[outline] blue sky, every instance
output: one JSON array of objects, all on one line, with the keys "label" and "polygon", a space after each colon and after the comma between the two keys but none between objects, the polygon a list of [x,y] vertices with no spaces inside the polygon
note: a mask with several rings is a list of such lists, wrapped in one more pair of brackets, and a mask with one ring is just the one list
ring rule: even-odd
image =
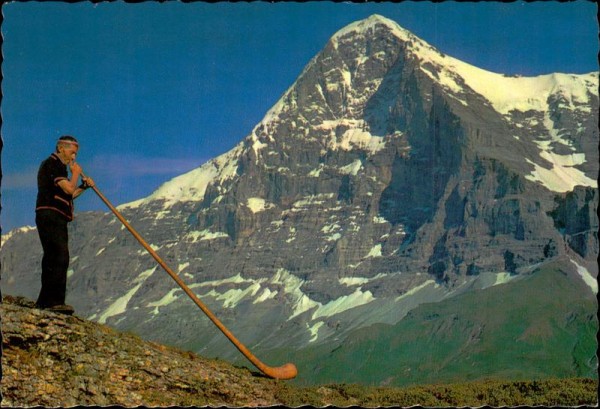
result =
[{"label": "blue sky", "polygon": [[[121,2],[93,3],[32,2],[3,4],[2,127],[2,207],[0,218],[3,233],[20,226],[34,224],[37,167],[53,151],[56,139],[64,133],[76,136],[81,144],[78,160],[86,173],[94,178],[101,190],[116,206],[148,195],[162,183],[232,148],[245,137],[296,79],[308,61],[322,49],[333,34],[346,25],[376,13],[393,20],[447,54],[490,71],[528,76],[553,72],[582,73],[597,71],[598,35],[595,3],[582,0],[568,3],[550,2],[498,2],[460,3],[456,2],[352,3],[315,2],[303,3],[182,3],[178,2],[129,4]],[[77,200],[76,211],[108,210],[91,191]]]}]

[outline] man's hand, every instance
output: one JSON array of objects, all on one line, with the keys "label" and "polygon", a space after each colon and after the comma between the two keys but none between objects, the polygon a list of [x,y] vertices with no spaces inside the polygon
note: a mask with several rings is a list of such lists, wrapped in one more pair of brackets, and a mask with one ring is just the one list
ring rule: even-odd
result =
[{"label": "man's hand", "polygon": [[73,175],[77,177],[82,173],[82,169],[80,165],[74,161],[70,163],[70,169]]},{"label": "man's hand", "polygon": [[95,186],[95,183],[92,178],[88,177],[82,177],[82,181],[85,187],[90,187],[90,188]]}]

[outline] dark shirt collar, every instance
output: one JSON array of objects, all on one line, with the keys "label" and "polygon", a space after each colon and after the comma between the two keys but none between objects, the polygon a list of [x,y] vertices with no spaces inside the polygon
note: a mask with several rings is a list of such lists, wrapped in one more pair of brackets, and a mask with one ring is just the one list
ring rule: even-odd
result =
[{"label": "dark shirt collar", "polygon": [[61,160],[56,153],[52,153],[50,157],[54,159],[59,161],[62,165],[66,166]]}]

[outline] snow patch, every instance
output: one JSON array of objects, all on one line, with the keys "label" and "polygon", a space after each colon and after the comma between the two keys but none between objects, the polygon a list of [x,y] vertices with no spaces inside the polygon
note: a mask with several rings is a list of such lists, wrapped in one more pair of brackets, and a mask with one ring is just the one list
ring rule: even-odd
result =
[{"label": "snow patch", "polygon": [[203,295],[206,296],[212,296],[219,301],[223,301],[223,306],[226,308],[235,308],[244,298],[249,297],[254,297],[261,287],[260,283],[255,283],[244,289],[230,289],[223,293],[219,293],[214,289]]},{"label": "snow patch", "polygon": [[275,205],[271,203],[266,202],[266,200],[261,198],[254,197],[252,198],[248,198],[247,201],[246,206],[254,213],[258,213],[274,207],[275,207]]},{"label": "snow patch", "polygon": [[147,278],[153,274],[157,267],[153,267],[153,268],[146,270],[138,275],[133,282],[138,284],[131,289],[123,296],[114,301],[100,316],[98,322],[102,324],[106,323],[106,320],[111,317],[126,312],[128,303],[133,296],[139,289],[143,284]]},{"label": "snow patch", "polygon": [[379,216],[375,216],[374,218],[373,216],[373,223],[377,224],[381,224],[390,223],[383,217]]},{"label": "snow patch", "polygon": [[214,287],[225,284],[236,284],[251,283],[252,281],[248,279],[243,278],[240,272],[234,276],[227,278],[219,280],[206,281],[201,283],[194,284],[189,286],[190,288],[207,287]]},{"label": "snow patch", "polygon": [[252,142],[252,148],[255,153],[256,159],[257,163],[258,161],[259,151],[266,147],[268,145],[267,144],[260,141],[258,137],[255,133],[252,133],[250,137],[250,138]]},{"label": "snow patch", "polygon": [[273,226],[273,230],[274,232],[278,232],[281,228],[283,224],[283,220],[278,220],[276,221],[271,221],[270,224],[271,225]]},{"label": "snow patch", "polygon": [[342,227],[339,224],[335,223],[334,224],[326,225],[323,227],[321,229],[322,232],[327,234],[333,232],[334,230],[338,230]]},{"label": "snow patch", "polygon": [[133,282],[136,283],[143,282],[155,272],[157,267],[153,267],[153,268],[145,270],[136,277]]},{"label": "snow patch", "polygon": [[333,235],[329,236],[328,236],[324,239],[329,242],[334,241],[338,241],[342,237],[340,233],[334,233]]},{"label": "snow patch", "polygon": [[[586,163],[585,154],[576,152],[571,141],[562,138],[555,126],[547,110],[544,114],[543,124],[548,131],[547,138],[535,141],[540,150],[540,157],[545,160],[550,164],[550,168],[541,165],[527,159],[528,163],[533,165],[534,169],[530,175],[526,175],[527,179],[541,184],[550,190],[563,193],[573,190],[575,186],[579,185],[597,188],[597,181],[592,179],[587,176],[580,170],[574,167]],[[552,144],[560,144],[570,149],[574,153],[563,155],[553,152]]]},{"label": "snow patch", "polygon": [[321,194],[306,196],[302,199],[295,202],[293,205],[292,211],[297,211],[301,210],[306,207],[311,206],[324,204],[328,200],[330,200],[336,196],[332,193],[324,193],[326,194]]},{"label": "snow patch", "polygon": [[320,175],[324,168],[324,164],[320,164],[318,168],[311,170],[308,174],[308,176],[313,177],[320,177]]},{"label": "snow patch", "polygon": [[426,281],[420,285],[413,288],[401,295],[396,298],[395,301],[397,302],[407,297],[411,296],[425,288],[431,285],[436,285],[435,280],[428,280]]},{"label": "snow patch", "polygon": [[315,309],[312,315],[313,320],[320,317],[326,317],[341,313],[349,309],[369,303],[375,299],[370,291],[363,292],[360,288],[350,295],[343,296],[331,301],[324,305],[311,299],[300,290],[305,281],[295,276],[284,269],[279,269],[270,282],[274,284],[282,285],[285,293],[290,296],[293,311],[292,315],[287,319],[290,320],[297,316],[310,310]]},{"label": "snow patch", "polygon": [[[259,292],[262,287],[261,284],[266,279],[252,280],[243,278],[240,273],[236,275],[225,279],[208,281],[203,282],[190,285],[189,288],[194,289],[212,287],[208,292],[202,294],[203,297],[208,296],[213,296],[217,301],[222,301],[225,308],[235,308],[243,299],[253,297]],[[239,288],[231,288],[222,293],[215,290],[218,286],[226,284],[249,284],[249,286],[243,289]],[[274,297],[276,293],[272,293],[269,291],[265,291],[252,303],[262,302]]]},{"label": "snow patch", "polygon": [[226,233],[222,232],[213,232],[207,229],[200,231],[191,231],[186,234],[182,239],[193,243],[200,241],[212,240],[222,238],[227,238],[230,236]]},{"label": "snow patch", "polygon": [[360,288],[350,295],[345,295],[331,301],[324,305],[319,304],[317,310],[313,313],[312,318],[313,320],[320,317],[328,317],[368,303],[375,299],[370,291],[363,292]]},{"label": "snow patch", "polygon": [[366,258],[371,258],[382,257],[382,245],[380,244],[378,244],[374,246],[367,255]]},{"label": "snow patch", "polygon": [[297,316],[314,308],[318,308],[321,304],[314,301],[300,291],[301,294],[299,298],[295,301],[293,314],[287,319],[290,320]]},{"label": "snow patch", "polygon": [[171,290],[164,296],[159,300],[155,302],[148,303],[146,306],[151,308],[154,307],[152,314],[157,315],[159,314],[159,307],[163,307],[168,305],[172,303],[177,300],[180,296],[175,296],[175,292],[182,290],[179,288],[175,288]]},{"label": "snow patch", "polygon": [[577,272],[582,279],[585,283],[587,285],[588,285],[594,294],[598,294],[598,282],[596,278],[592,276],[589,272],[585,267],[581,266],[573,260],[569,260],[577,267]]},{"label": "snow patch", "polygon": [[22,226],[24,227],[16,228],[1,236],[0,248],[9,240],[14,236],[22,233],[26,233],[30,231],[37,230],[37,228],[33,226]]},{"label": "snow patch", "polygon": [[[338,279],[339,283],[346,286],[350,287],[352,286],[363,285],[375,280],[388,276],[388,274],[380,273],[375,276],[371,278],[361,277],[343,277]],[[400,274],[398,273],[393,273],[396,274]]]},{"label": "snow patch", "polygon": [[289,236],[287,240],[286,238],[286,242],[289,243],[295,240],[296,238],[296,231],[295,227],[291,226],[289,232]]},{"label": "snow patch", "polygon": [[336,241],[340,239],[341,237],[341,233],[337,232],[334,233],[334,231],[341,229],[340,225],[336,223],[324,226],[321,230],[321,231],[326,234],[331,234],[324,239],[327,241]]},{"label": "snow patch", "polygon": [[300,290],[300,288],[304,283],[304,281],[284,269],[280,268],[268,282],[272,284],[281,286],[284,293],[290,296],[291,302],[291,306],[293,311],[292,315],[287,319],[290,320],[295,317],[310,309],[318,306],[319,304],[313,301]]},{"label": "snow patch", "polygon": [[127,310],[127,306],[130,300],[133,296],[139,289],[143,283],[139,283],[124,295],[113,302],[100,316],[98,323],[105,324],[107,319],[113,316],[118,315],[123,313]]},{"label": "snow patch", "polygon": [[[332,150],[337,150],[339,149],[347,151],[355,149],[360,149],[369,152],[373,154],[385,148],[385,142],[384,137],[371,134],[368,130],[368,126],[364,120],[342,119],[335,120],[326,120],[315,128],[329,132],[328,148]],[[338,139],[337,134],[340,129],[346,130]]]},{"label": "snow patch", "polygon": [[342,136],[340,141],[332,147],[335,148],[341,148],[342,150],[349,151],[357,148],[360,149],[375,153],[385,148],[385,142],[383,137],[373,135],[369,132],[358,129],[348,129]]},{"label": "snow patch", "polygon": [[495,273],[495,282],[491,285],[494,286],[508,283],[509,282],[513,280],[516,276],[510,273],[506,272]]},{"label": "snow patch", "polygon": [[577,185],[598,188],[597,181],[590,178],[577,168],[570,166],[564,166],[565,161],[575,161],[575,157],[561,159],[558,155],[544,155],[546,159],[551,160],[552,168],[548,169],[535,163],[526,157],[526,161],[535,167],[531,174],[524,176],[528,180],[540,183],[551,191],[563,193],[572,191]]},{"label": "snow patch", "polygon": [[369,279],[364,277],[343,277],[338,280],[340,284],[342,284],[350,287],[351,286],[363,285],[369,282]]},{"label": "snow patch", "polygon": [[268,288],[264,288],[263,292],[253,301],[253,304],[255,304],[263,302],[267,300],[272,299],[277,295],[278,291],[272,291]]},{"label": "snow patch", "polygon": [[340,173],[350,175],[356,176],[361,169],[363,168],[361,159],[358,159],[348,165],[347,165],[340,168],[339,167]]},{"label": "snow patch", "polygon": [[324,321],[320,321],[318,322],[311,326],[309,326],[308,322],[306,325],[311,335],[311,340],[310,338],[309,343],[315,342],[318,338],[318,332],[320,328],[324,325]]}]

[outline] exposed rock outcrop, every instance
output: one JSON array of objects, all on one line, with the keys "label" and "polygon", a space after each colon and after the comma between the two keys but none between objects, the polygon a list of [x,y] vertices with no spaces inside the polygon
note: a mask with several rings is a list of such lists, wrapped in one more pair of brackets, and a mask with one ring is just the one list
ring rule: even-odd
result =
[{"label": "exposed rock outcrop", "polygon": [[275,397],[277,382],[217,360],[209,360],[195,354],[144,341],[132,334],[118,332],[106,326],[88,321],[75,316],[68,316],[33,308],[33,302],[21,298],[5,297],[0,307],[3,334],[2,379],[3,406],[73,406],[77,405],[164,406],[263,406],[281,403]]}]

